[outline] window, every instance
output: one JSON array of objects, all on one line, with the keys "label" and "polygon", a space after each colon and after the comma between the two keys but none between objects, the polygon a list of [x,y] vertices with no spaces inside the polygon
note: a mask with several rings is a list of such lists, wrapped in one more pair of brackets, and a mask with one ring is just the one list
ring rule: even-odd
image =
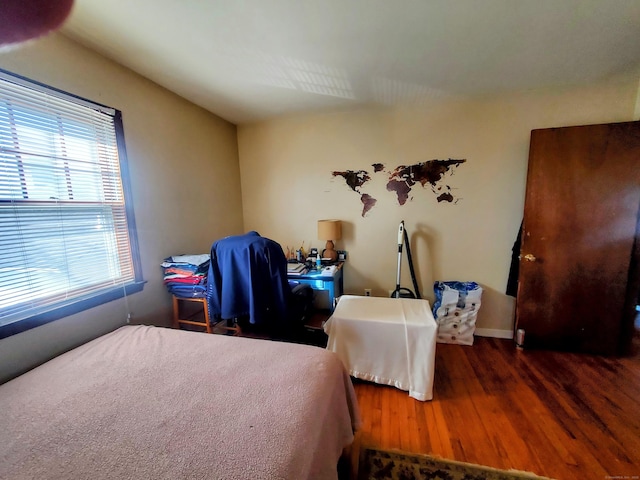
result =
[{"label": "window", "polygon": [[1,338],[142,289],[134,219],[128,195],[123,129],[120,112],[0,70],[0,334]]}]

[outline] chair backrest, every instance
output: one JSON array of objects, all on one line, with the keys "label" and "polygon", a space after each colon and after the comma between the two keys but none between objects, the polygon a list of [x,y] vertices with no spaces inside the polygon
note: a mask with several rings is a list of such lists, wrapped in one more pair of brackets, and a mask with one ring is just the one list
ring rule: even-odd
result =
[{"label": "chair backrest", "polygon": [[207,282],[207,295],[209,312],[213,317],[225,319],[248,317],[250,323],[256,325],[284,326],[289,320],[288,309],[291,293],[287,278],[287,262],[281,246],[276,242],[253,231],[242,235],[232,236],[216,241],[211,247],[211,259]]}]

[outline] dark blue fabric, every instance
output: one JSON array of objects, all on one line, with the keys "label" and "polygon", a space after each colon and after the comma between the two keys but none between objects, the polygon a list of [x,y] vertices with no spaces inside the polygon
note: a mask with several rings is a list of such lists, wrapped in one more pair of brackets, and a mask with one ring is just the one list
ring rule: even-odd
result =
[{"label": "dark blue fabric", "polygon": [[204,298],[206,295],[206,287],[203,285],[190,285],[170,283],[166,285],[169,292],[172,294],[182,298]]},{"label": "dark blue fabric", "polygon": [[228,319],[248,316],[251,324],[261,325],[269,323],[274,326],[283,325],[288,321],[287,306],[291,292],[287,279],[287,263],[283,250],[277,242],[261,236],[257,232],[253,231],[246,234],[228,237],[217,241],[212,245],[207,284],[207,296],[210,315],[217,318]]}]

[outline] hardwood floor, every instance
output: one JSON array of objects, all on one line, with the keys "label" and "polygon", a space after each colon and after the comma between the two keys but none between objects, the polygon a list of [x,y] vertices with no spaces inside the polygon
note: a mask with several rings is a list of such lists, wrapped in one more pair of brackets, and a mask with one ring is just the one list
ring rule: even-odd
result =
[{"label": "hardwood floor", "polygon": [[364,423],[354,443],[354,454],[362,445],[428,454],[505,469],[525,470],[560,480],[620,478],[640,478],[640,353],[624,359],[556,352],[516,350],[512,341],[477,337],[474,346],[437,344],[433,401],[418,402],[396,388],[354,381]]}]

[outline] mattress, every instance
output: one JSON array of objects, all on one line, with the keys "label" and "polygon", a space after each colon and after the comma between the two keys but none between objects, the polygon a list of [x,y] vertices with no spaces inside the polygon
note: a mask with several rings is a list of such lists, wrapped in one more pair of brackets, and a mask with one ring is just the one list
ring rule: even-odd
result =
[{"label": "mattress", "polygon": [[336,464],[344,447],[350,444],[360,421],[356,399],[350,379],[341,362],[334,354],[316,347],[142,326],[126,326],[66,353],[5,384],[0,387],[0,433],[0,479],[128,478],[312,479],[337,478]]}]

